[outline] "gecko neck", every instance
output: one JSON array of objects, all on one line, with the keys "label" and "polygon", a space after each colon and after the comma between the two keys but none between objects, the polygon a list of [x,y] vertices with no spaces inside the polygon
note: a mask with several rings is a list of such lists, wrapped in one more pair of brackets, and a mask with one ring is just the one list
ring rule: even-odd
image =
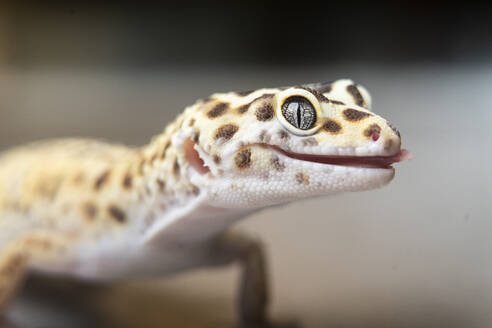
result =
[{"label": "gecko neck", "polygon": [[179,126],[180,117],[169,126],[164,133],[154,137],[148,145],[138,150],[132,164],[133,170],[136,176],[134,189],[136,201],[132,212],[136,214],[137,220],[136,225],[139,232],[153,240],[162,235],[163,231],[172,231],[172,224],[186,219],[202,225],[207,221],[210,234],[214,234],[214,230],[220,230],[228,225],[227,217],[231,214],[227,210],[215,208],[207,203],[208,195],[206,188],[192,183],[190,176],[192,170],[186,158],[181,142]]}]

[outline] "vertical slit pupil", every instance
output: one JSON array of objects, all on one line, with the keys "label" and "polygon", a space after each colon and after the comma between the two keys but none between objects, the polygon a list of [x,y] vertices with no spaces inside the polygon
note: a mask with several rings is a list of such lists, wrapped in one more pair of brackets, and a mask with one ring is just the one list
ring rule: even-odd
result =
[{"label": "vertical slit pupil", "polygon": [[300,128],[301,126],[301,117],[302,113],[301,112],[301,108],[300,104],[298,104],[297,109],[297,127]]},{"label": "vertical slit pupil", "polygon": [[281,108],[283,115],[288,122],[295,127],[299,129],[306,130],[310,129],[315,125],[316,119],[316,113],[314,107],[311,102],[307,99],[301,96],[294,96],[288,98],[283,104]]}]

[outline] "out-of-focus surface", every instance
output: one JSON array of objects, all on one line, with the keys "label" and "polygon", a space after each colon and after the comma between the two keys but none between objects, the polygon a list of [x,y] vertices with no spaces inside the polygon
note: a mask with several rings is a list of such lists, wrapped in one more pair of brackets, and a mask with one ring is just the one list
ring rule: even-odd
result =
[{"label": "out-of-focus surface", "polygon": [[[162,34],[161,57],[144,47],[144,55],[124,42],[148,37],[125,21],[130,15],[111,15],[109,10],[79,6],[51,11],[40,6],[32,9],[5,3],[0,11],[0,110],[0,149],[37,139],[67,136],[89,136],[132,144],[143,144],[156,134],[186,106],[196,99],[217,91],[244,90],[267,86],[279,86],[349,77],[366,86],[373,95],[374,111],[386,118],[402,132],[404,147],[410,149],[416,159],[398,165],[395,180],[384,189],[305,201],[260,212],[238,226],[261,237],[268,251],[272,284],[272,314],[277,320],[295,319],[307,327],[489,327],[492,323],[492,210],[489,202],[492,198],[492,136],[492,60],[487,59],[491,47],[480,37],[488,26],[478,19],[468,30],[478,32],[469,38],[461,32],[449,33],[452,23],[428,32],[437,38],[440,31],[446,38],[435,42],[449,48],[436,50],[425,57],[425,43],[416,39],[417,49],[405,57],[390,47],[387,52],[370,52],[371,44],[360,45],[370,59],[366,63],[359,55],[350,62],[331,56],[326,62],[297,54],[281,65],[270,64],[222,30],[235,20],[221,12],[225,22],[211,21],[209,39],[197,44],[188,44],[178,36],[192,37],[197,26],[180,20],[182,13],[172,22],[161,20],[164,28],[182,27]],[[45,301],[57,298],[56,288],[51,286],[39,296],[26,295],[13,304],[9,316],[22,327],[83,327],[94,321],[109,327],[205,327],[230,326],[233,322],[237,268],[194,272],[161,280],[130,283],[102,288],[66,288],[67,300],[62,307],[46,305]],[[368,42],[378,42],[377,30],[386,38],[395,36],[381,24],[369,28]],[[263,40],[252,39],[257,50],[276,36],[268,33],[268,24],[249,36],[266,34]],[[226,52],[229,39],[234,60],[223,54],[215,59],[216,51],[207,48],[216,46]],[[345,51],[343,42],[329,47],[329,52]],[[118,57],[117,46],[135,53]],[[322,42],[324,34],[320,32],[306,39]],[[352,26],[339,40],[346,40],[356,28]],[[473,14],[486,15],[475,8],[466,22],[473,22]],[[150,30],[159,26],[159,20],[150,20]],[[402,43],[412,41],[410,31],[404,40],[394,39]],[[138,60],[145,60],[145,52],[150,57],[147,64],[139,65]],[[302,42],[298,53],[310,48]],[[90,49],[91,37],[98,48]],[[392,55],[404,57],[399,63]],[[366,40],[356,35],[354,41]],[[111,39],[118,34],[123,40]],[[173,49],[173,39],[179,51]]]}]

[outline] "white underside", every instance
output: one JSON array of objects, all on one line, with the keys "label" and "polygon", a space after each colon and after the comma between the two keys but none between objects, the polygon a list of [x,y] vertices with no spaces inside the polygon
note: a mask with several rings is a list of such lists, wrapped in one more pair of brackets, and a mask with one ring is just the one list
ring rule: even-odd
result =
[{"label": "white underside", "polygon": [[36,271],[53,274],[74,276],[85,279],[106,281],[104,280],[126,279],[161,276],[179,271],[207,265],[217,262],[214,253],[210,251],[211,245],[216,237],[220,236],[230,225],[252,211],[248,210],[233,210],[216,208],[206,205],[207,195],[202,195],[189,202],[188,206],[175,208],[167,211],[142,233],[141,227],[116,238],[108,237],[97,241],[83,242],[63,258],[34,264],[32,269]]}]

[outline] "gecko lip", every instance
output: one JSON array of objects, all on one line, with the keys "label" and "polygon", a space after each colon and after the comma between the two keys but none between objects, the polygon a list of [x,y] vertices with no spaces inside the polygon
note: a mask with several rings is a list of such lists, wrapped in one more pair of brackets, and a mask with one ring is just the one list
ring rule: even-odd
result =
[{"label": "gecko lip", "polygon": [[304,154],[288,152],[276,146],[269,146],[272,148],[288,157],[299,160],[332,165],[368,168],[379,168],[386,169],[391,168],[391,165],[408,159],[412,159],[412,155],[408,150],[404,149],[393,155],[387,156],[347,156],[325,155]]}]

